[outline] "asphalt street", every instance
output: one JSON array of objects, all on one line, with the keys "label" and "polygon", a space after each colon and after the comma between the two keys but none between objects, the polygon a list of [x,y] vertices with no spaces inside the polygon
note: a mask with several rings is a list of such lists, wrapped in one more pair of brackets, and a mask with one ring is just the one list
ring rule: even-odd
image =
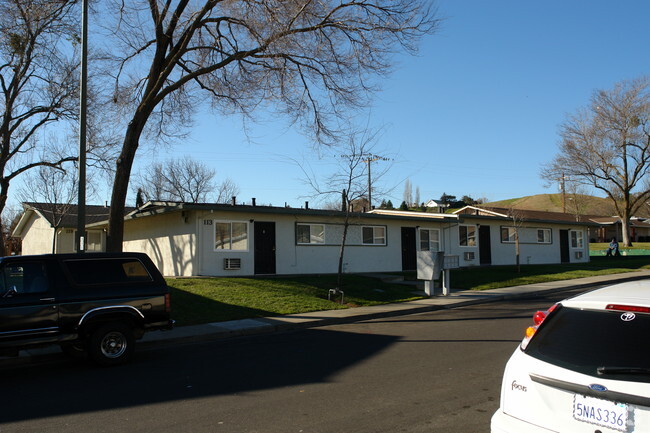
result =
[{"label": "asphalt street", "polygon": [[535,311],[547,307],[567,293],[554,293],[532,300],[513,300],[400,316],[232,339],[150,346],[138,351],[133,364],[103,370],[58,355],[37,361],[0,367],[0,432],[229,432],[238,433],[269,432],[273,433],[380,432],[488,432],[490,416],[498,406],[500,382],[504,364],[520,340]]}]

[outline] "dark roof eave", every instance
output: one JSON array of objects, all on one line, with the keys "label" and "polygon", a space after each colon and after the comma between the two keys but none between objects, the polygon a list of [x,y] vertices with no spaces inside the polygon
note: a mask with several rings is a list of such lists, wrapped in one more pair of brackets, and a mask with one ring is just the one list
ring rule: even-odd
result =
[{"label": "dark roof eave", "polygon": [[[602,225],[594,222],[578,221],[562,220],[540,219],[536,219],[533,218],[529,219],[521,219],[521,221],[525,223],[564,224],[572,225],[589,226],[599,226]],[[507,217],[490,216],[486,215],[480,215],[462,214],[458,216],[464,221],[468,219],[477,219],[492,220],[507,221],[512,222],[512,219]]]}]

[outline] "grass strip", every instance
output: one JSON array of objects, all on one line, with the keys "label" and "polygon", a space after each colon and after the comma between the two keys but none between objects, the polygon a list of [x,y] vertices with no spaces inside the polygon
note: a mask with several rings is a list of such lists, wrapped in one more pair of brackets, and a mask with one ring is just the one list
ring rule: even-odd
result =
[{"label": "grass strip", "polygon": [[[313,276],[248,278],[180,278],[167,280],[172,294],[172,313],[179,326],[252,318],[268,317],[317,311],[375,305],[421,299],[414,286],[385,282],[375,278],[356,275],[346,275],[344,279],[344,304],[327,299],[329,289],[336,287],[336,275]],[[451,271],[451,288],[458,290],[484,290],[552,281],[567,280],[591,276],[630,272],[640,269],[650,269],[650,258],[639,256],[622,257],[592,257],[590,262],[581,264],[521,265],[519,273],[515,266],[496,266],[463,268]],[[415,272],[401,274],[408,280],[416,280]]]}]

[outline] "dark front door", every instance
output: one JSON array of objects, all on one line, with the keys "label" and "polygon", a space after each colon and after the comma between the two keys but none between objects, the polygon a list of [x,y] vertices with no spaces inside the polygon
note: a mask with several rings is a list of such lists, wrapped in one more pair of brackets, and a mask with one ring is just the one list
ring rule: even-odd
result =
[{"label": "dark front door", "polygon": [[402,271],[409,271],[416,270],[417,264],[416,241],[416,229],[412,227],[402,227],[401,230],[402,258]]},{"label": "dark front door", "polygon": [[561,263],[570,263],[569,244],[569,230],[560,230],[560,247],[561,259]]},{"label": "dark front door", "polygon": [[479,226],[479,245],[480,265],[491,265],[491,251],[490,230],[490,226],[484,225]]},{"label": "dark front door", "polygon": [[256,222],[254,224],[254,270],[255,274],[276,274],[276,257],[275,253],[276,247],[275,226],[274,222]]}]

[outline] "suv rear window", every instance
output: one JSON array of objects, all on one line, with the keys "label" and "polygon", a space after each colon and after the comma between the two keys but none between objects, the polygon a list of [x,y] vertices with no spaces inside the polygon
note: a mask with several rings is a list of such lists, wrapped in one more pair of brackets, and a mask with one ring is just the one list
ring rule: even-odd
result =
[{"label": "suv rear window", "polygon": [[540,360],[581,373],[597,377],[606,377],[611,379],[641,382],[650,382],[650,374],[623,374],[599,375],[597,371],[598,367],[618,367],[628,369],[649,369],[650,347],[647,343],[647,337],[650,330],[650,314],[636,314],[633,320],[623,320],[624,312],[616,311],[581,310],[564,307],[560,307],[544,322],[526,348],[525,353]]},{"label": "suv rear window", "polygon": [[137,282],[148,282],[153,280],[146,268],[139,260],[132,258],[118,258],[108,259],[105,258],[101,259],[85,259],[65,260],[64,264],[68,271],[74,283],[82,285],[115,284]]}]

